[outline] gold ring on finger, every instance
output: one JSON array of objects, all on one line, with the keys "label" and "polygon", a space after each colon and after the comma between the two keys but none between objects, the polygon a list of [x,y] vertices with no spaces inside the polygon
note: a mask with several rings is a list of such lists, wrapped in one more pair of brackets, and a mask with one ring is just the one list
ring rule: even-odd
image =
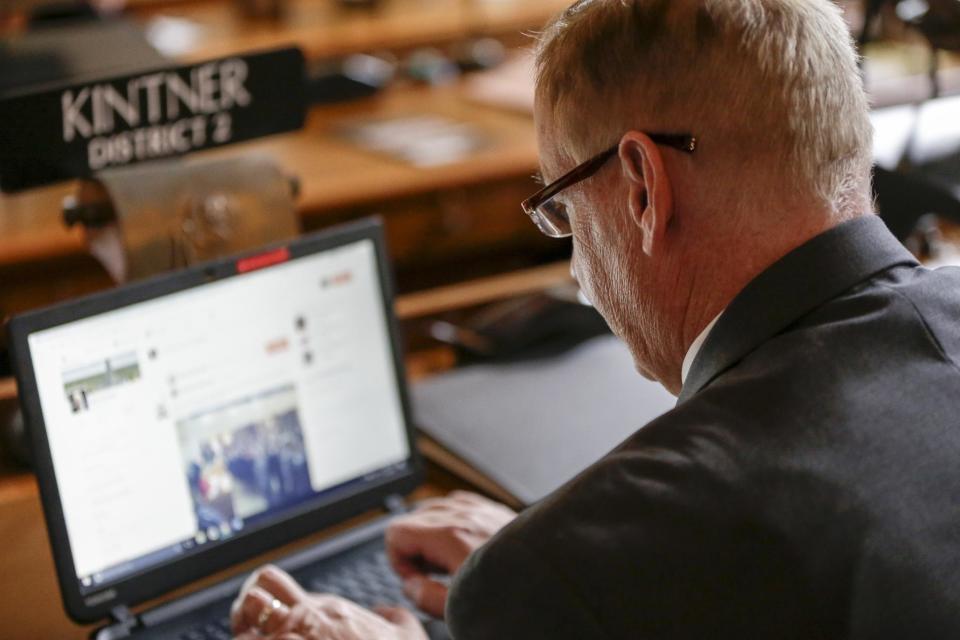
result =
[{"label": "gold ring on finger", "polygon": [[262,631],[264,627],[270,619],[274,613],[282,607],[282,603],[277,598],[273,598],[269,604],[263,607],[259,615],[255,626]]}]

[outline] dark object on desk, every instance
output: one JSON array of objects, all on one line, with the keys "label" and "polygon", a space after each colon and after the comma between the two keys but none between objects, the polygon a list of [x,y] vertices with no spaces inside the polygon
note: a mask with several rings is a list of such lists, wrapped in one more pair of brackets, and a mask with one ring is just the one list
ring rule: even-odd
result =
[{"label": "dark object on desk", "polygon": [[361,54],[356,54],[336,62],[323,62],[312,65],[308,71],[306,85],[307,100],[309,104],[326,104],[342,102],[369,97],[386,88],[393,80],[396,74],[396,67],[395,63],[376,56]]},{"label": "dark object on desk", "polygon": [[895,236],[902,241],[913,233],[919,223],[926,215],[934,214],[960,224],[960,198],[955,191],[919,172],[910,173],[890,171],[876,166],[874,176],[874,189],[880,215]]},{"label": "dark object on desk", "polygon": [[376,7],[381,4],[381,0],[338,0],[339,4],[344,7],[350,9],[371,9]]},{"label": "dark object on desk", "polygon": [[636,372],[632,357],[624,344],[612,336],[599,336],[559,355],[526,361],[467,366],[413,385],[413,409],[416,423],[427,435],[517,499],[520,504],[533,504],[568,481],[639,428],[674,406],[677,400],[658,383],[645,380]]},{"label": "dark object on desk", "polygon": [[454,46],[453,56],[459,68],[463,73],[489,70],[502,64],[507,59],[507,51],[505,46],[498,40],[494,38],[482,38],[467,41]]},{"label": "dark object on desk", "polygon": [[29,17],[28,26],[33,29],[66,22],[74,22],[80,20],[95,20],[100,16],[88,0],[48,0],[31,9]]},{"label": "dark object on desk", "polygon": [[0,403],[0,451],[5,455],[1,456],[14,465],[25,467],[29,467],[31,463],[27,437],[22,413],[15,399]]},{"label": "dark object on desk", "polygon": [[523,361],[560,354],[591,338],[610,333],[607,323],[593,307],[565,300],[546,294],[538,294],[506,301],[488,306],[458,324],[442,321],[434,322],[430,327],[431,337],[456,347],[462,363],[495,361],[500,362]]},{"label": "dark object on desk", "polygon": [[[17,397],[14,396],[0,399],[0,467],[7,464],[29,466],[30,460],[22,414]],[[13,376],[6,327],[0,333],[0,378],[9,378]]]}]

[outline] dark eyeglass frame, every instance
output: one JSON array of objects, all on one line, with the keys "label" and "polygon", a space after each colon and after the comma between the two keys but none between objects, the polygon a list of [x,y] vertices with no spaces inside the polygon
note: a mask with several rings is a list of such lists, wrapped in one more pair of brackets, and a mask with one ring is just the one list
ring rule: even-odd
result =
[{"label": "dark eyeglass frame", "polygon": [[[620,142],[578,165],[525,200],[521,204],[524,211],[546,236],[558,238],[569,237],[571,232],[560,228],[549,220],[550,216],[539,209],[564,190],[592,176],[614,155],[618,152]],[[652,133],[647,135],[655,143],[673,148],[691,154],[696,150],[698,141],[696,137],[690,134],[672,134]]]}]

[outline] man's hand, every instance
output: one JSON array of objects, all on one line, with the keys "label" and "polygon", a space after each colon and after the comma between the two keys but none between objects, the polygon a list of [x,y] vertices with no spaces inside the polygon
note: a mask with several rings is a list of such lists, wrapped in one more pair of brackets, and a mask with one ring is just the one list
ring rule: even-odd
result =
[{"label": "man's hand", "polygon": [[231,621],[236,640],[402,640],[427,640],[427,635],[414,615],[403,608],[380,608],[374,613],[344,599],[334,596],[308,593],[290,576],[276,567],[266,566],[253,573],[245,583],[231,610]]},{"label": "man's hand", "polygon": [[469,555],[485,543],[516,517],[516,513],[505,506],[472,493],[457,491],[444,498],[425,500],[413,513],[394,519],[386,533],[387,552],[394,569],[404,581],[404,589],[409,599],[422,610],[438,619],[443,617],[447,596],[447,584],[431,578],[431,574],[454,575]]}]

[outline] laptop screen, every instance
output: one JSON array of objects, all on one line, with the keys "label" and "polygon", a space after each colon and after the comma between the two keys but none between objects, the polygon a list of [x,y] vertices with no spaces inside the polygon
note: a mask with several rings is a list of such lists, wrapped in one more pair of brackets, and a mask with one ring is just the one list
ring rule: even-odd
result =
[{"label": "laptop screen", "polygon": [[32,333],[27,338],[80,591],[85,593],[296,515],[360,486],[404,473],[411,455],[373,240],[368,239]]}]

